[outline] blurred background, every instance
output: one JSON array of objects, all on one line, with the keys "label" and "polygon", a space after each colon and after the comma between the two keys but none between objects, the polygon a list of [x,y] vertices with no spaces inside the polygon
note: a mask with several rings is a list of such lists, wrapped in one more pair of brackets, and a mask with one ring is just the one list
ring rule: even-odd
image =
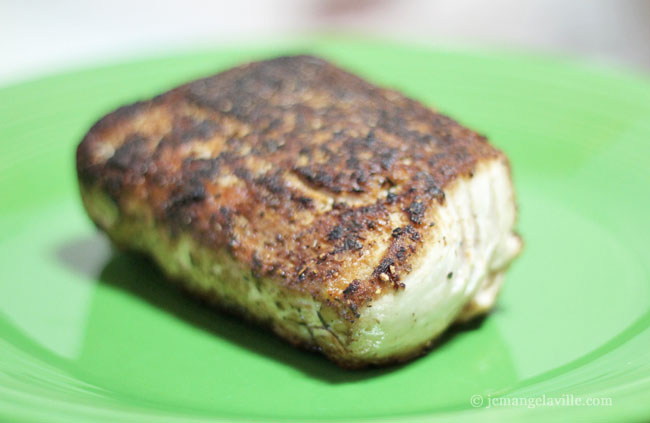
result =
[{"label": "blurred background", "polygon": [[650,0],[593,0],[589,1],[539,0],[252,0],[221,1],[205,0],[114,0],[108,1],[30,0],[20,1],[0,0],[0,85],[77,67],[218,44],[278,39],[303,35],[329,34],[361,35],[464,48],[489,47],[549,53],[650,72]]}]

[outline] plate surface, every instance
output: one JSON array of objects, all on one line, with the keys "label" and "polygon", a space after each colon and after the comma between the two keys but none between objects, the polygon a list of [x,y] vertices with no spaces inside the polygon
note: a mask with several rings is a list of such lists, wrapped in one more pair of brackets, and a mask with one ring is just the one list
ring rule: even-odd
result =
[{"label": "plate surface", "polygon": [[[319,419],[420,421],[434,417],[441,420],[577,420],[611,420],[650,419],[650,82],[615,70],[599,70],[558,60],[506,54],[444,51],[381,42],[328,39],[260,48],[220,49],[64,74],[0,89],[0,420],[64,422],[86,421],[183,422],[218,420],[302,420]],[[266,332],[192,302],[163,282],[160,273],[144,259],[113,251],[84,214],[78,197],[74,168],[74,147],[95,119],[119,105],[156,94],[186,80],[205,75],[251,59],[298,51],[323,55],[377,83],[397,88],[485,134],[511,157],[520,210],[519,229],[526,242],[525,251],[509,271],[498,309],[475,328],[454,331],[434,352],[405,366],[354,372],[340,370],[320,356],[293,349]],[[606,405],[576,405],[589,399]],[[523,399],[534,404],[511,405]],[[511,398],[508,407],[498,398]]]}]

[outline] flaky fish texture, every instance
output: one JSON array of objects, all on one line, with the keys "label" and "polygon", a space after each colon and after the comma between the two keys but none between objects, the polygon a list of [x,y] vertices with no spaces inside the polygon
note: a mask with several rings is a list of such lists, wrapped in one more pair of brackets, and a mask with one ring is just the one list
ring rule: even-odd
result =
[{"label": "flaky fish texture", "polygon": [[259,321],[293,344],[320,351],[343,367],[358,367],[402,361],[421,355],[449,325],[485,313],[493,307],[505,269],[521,249],[521,241],[514,231],[516,208],[508,159],[483,136],[393,90],[380,88],[323,60],[309,56],[291,56],[246,64],[181,86],[156,97],[117,109],[96,123],[78,146],[76,160],[82,199],[89,216],[118,246],[147,254],[177,283],[221,308]]}]

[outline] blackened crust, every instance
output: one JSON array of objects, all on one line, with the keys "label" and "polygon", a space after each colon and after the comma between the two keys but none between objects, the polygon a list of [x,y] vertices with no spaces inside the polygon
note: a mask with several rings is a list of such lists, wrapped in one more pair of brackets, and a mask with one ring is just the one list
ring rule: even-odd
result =
[{"label": "blackened crust", "polygon": [[[453,179],[471,175],[478,162],[501,155],[482,136],[392,90],[379,88],[316,57],[297,56],[252,63],[178,87],[153,99],[121,108],[95,123],[77,149],[77,168],[82,186],[103,190],[115,201],[122,213],[138,213],[129,204],[145,205],[155,220],[169,228],[170,237],[186,231],[207,248],[226,248],[235,259],[251,268],[258,275],[272,277],[288,288],[310,293],[315,299],[342,307],[346,318],[356,319],[358,307],[387,291],[403,287],[403,276],[410,271],[412,258],[422,250],[424,228],[436,223],[430,220],[432,208],[444,201],[444,189]],[[390,223],[396,215],[403,218],[398,226]]]}]

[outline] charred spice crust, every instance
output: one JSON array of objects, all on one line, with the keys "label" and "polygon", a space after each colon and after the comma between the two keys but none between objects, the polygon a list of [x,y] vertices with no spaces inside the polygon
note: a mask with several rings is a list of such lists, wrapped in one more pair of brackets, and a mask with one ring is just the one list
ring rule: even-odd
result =
[{"label": "charred spice crust", "polygon": [[[422,229],[434,224],[426,219],[431,204],[444,202],[444,187],[457,178],[471,175],[478,161],[501,154],[485,138],[443,115],[392,90],[379,88],[314,56],[292,56],[247,64],[179,87],[150,100],[120,108],[94,124],[77,149],[77,168],[81,184],[106,191],[121,211],[127,212],[126,202],[133,196],[144,198],[152,205],[155,220],[166,223],[172,237],[184,231],[209,248],[224,248],[259,277],[272,277],[289,288],[306,292],[323,302],[344,304],[353,320],[359,307],[380,296],[383,288],[403,289],[402,276],[410,271],[411,261],[422,249]],[[387,240],[389,247],[371,272],[350,282],[337,279],[379,238]],[[394,213],[403,214],[408,223],[394,228],[386,223]],[[105,139],[113,137],[113,152],[107,160],[102,153]],[[134,122],[146,121],[151,114],[158,123],[143,131]],[[122,126],[130,128],[124,134],[116,129]]]}]

